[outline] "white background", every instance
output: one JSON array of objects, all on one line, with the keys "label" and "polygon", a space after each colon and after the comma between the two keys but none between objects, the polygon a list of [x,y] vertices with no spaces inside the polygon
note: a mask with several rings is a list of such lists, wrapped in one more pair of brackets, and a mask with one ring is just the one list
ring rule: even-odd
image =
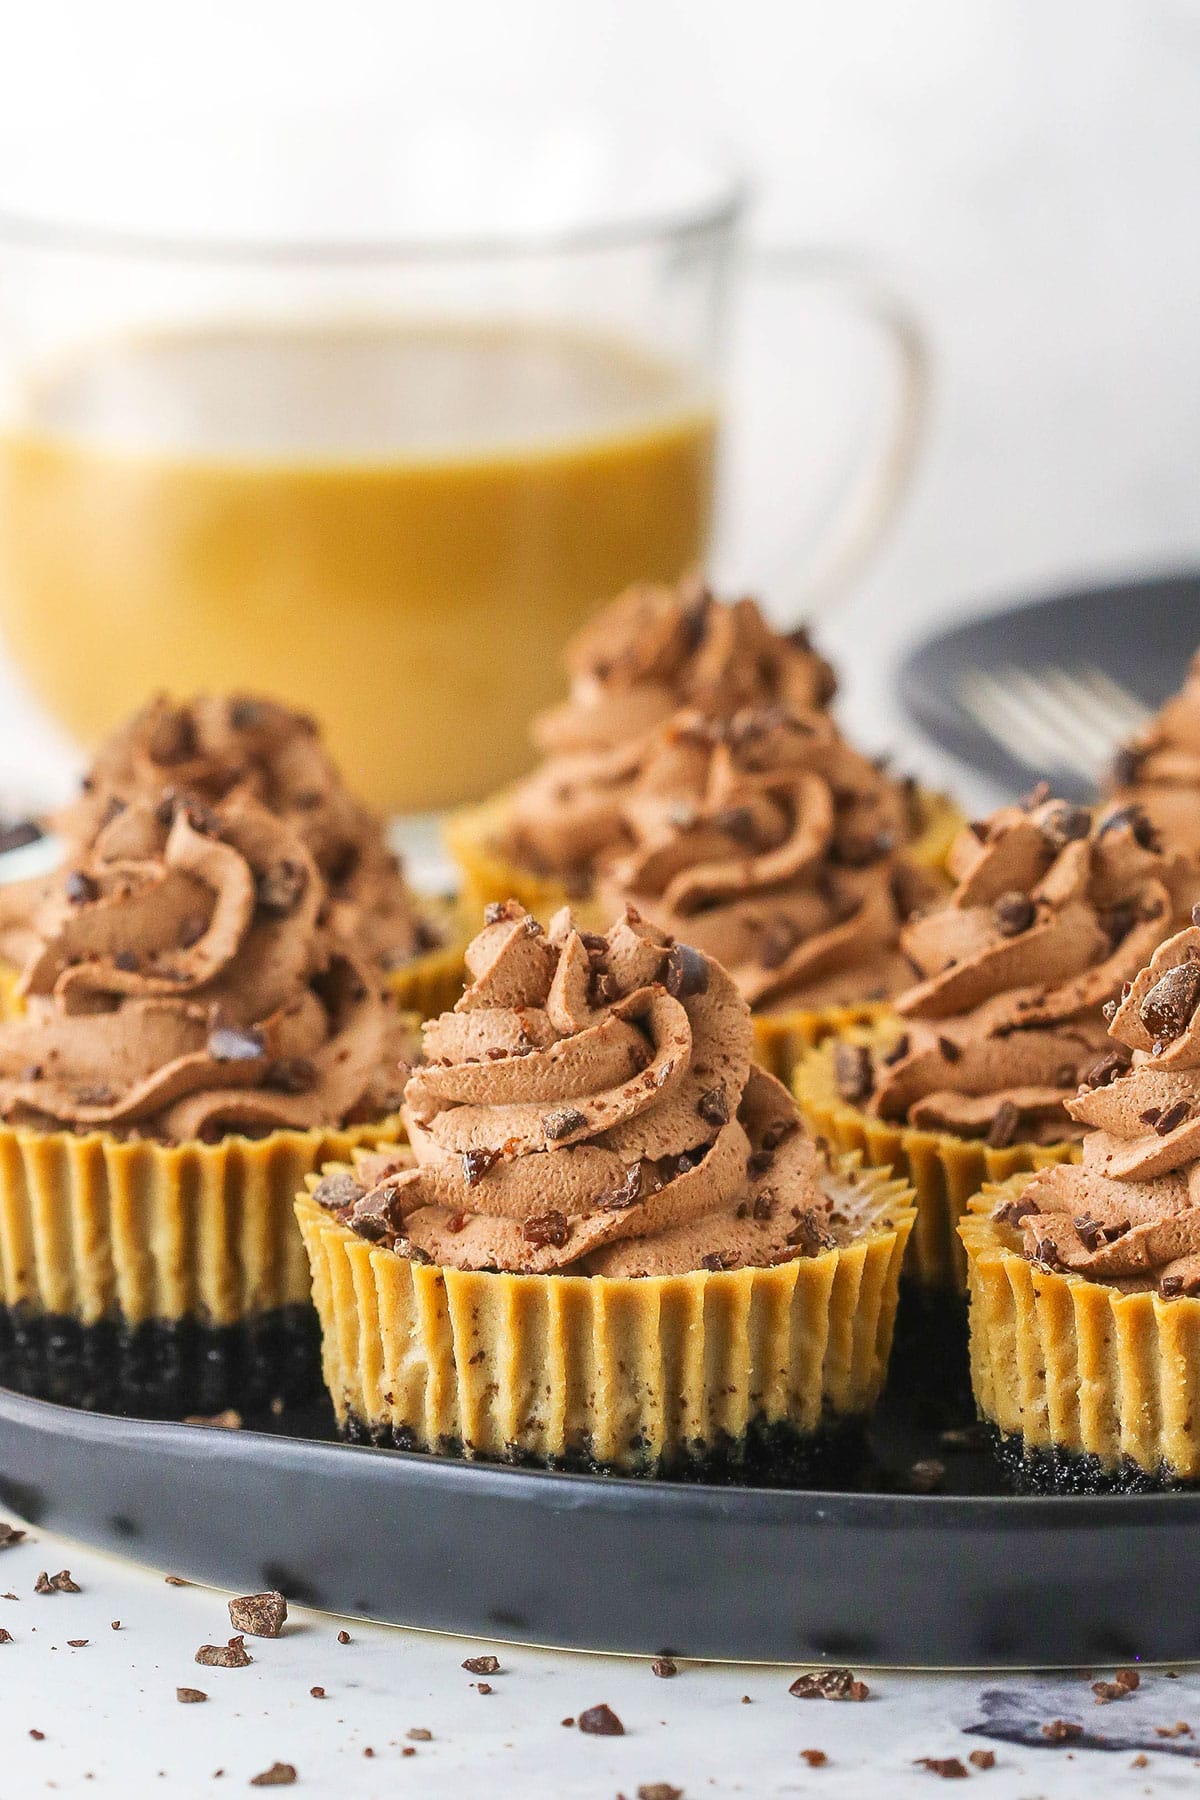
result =
[{"label": "white background", "polygon": [[[1190,0],[696,0],[442,0],[213,0],[201,7],[150,0],[0,0],[0,115],[44,154],[87,156],[99,118],[154,105],[181,112],[203,108],[415,108],[501,98],[530,109],[623,105],[730,138],[759,181],[754,238],[773,247],[831,243],[868,251],[912,297],[935,346],[936,390],[931,437],[910,508],[865,582],[826,630],[832,648],[847,652],[848,721],[877,738],[893,727],[889,686],[895,650],[931,618],[1065,576],[1186,561],[1200,551],[1200,230],[1200,8]],[[806,488],[827,420],[828,381],[814,382],[812,418],[792,384],[777,407],[761,372],[809,347],[807,314],[778,303],[751,320],[749,353],[735,367],[734,405],[755,427],[735,476],[744,505],[725,566],[739,580],[772,568],[796,488]],[[0,682],[0,783],[27,782],[49,744]]]}]

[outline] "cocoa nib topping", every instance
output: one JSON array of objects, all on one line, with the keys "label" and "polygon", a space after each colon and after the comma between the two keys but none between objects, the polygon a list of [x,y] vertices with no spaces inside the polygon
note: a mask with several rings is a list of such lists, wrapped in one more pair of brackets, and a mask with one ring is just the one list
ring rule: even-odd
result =
[{"label": "cocoa nib topping", "polygon": [[697,950],[685,944],[676,943],[668,953],[665,974],[665,983],[667,990],[674,998],[682,1000],[706,993],[709,985],[709,968],[707,959]]},{"label": "cocoa nib topping", "polygon": [[1172,967],[1147,992],[1139,1008],[1139,1017],[1150,1033],[1161,1042],[1171,1042],[1181,1036],[1190,1022],[1200,999],[1200,963],[1188,962]]},{"label": "cocoa nib topping", "polygon": [[1165,1109],[1153,1123],[1152,1128],[1158,1136],[1165,1137],[1191,1117],[1191,1108],[1186,1100],[1181,1099]]},{"label": "cocoa nib topping", "polygon": [[1093,1089],[1106,1086],[1128,1070],[1131,1064],[1131,1053],[1122,1046],[1117,1046],[1104,1054],[1085,1075],[1084,1083],[1087,1088]]},{"label": "cocoa nib topping", "polygon": [[868,1098],[874,1085],[872,1059],[868,1046],[839,1043],[835,1051],[835,1077],[839,1095],[850,1104],[858,1104]]},{"label": "cocoa nib topping", "polygon": [[287,1601],[278,1589],[230,1599],[228,1606],[230,1621],[235,1631],[263,1638],[278,1638],[288,1615]]},{"label": "cocoa nib topping", "polygon": [[542,1123],[545,1136],[549,1141],[558,1141],[583,1129],[588,1123],[586,1115],[577,1108],[565,1106],[553,1111],[545,1116]]},{"label": "cocoa nib topping", "polygon": [[837,1701],[865,1701],[870,1691],[867,1684],[856,1678],[851,1669],[842,1666],[803,1673],[797,1677],[787,1691],[794,1697],[808,1699],[825,1699]]},{"label": "cocoa nib topping", "polygon": [[349,1172],[341,1171],[322,1178],[313,1190],[313,1198],[321,1206],[332,1211],[338,1211],[353,1206],[364,1197],[365,1190]]},{"label": "cocoa nib topping", "polygon": [[1028,1217],[1035,1215],[1038,1210],[1037,1203],[1029,1197],[1023,1195],[1018,1197],[1005,1200],[996,1207],[992,1216],[995,1221],[1015,1226]]},{"label": "cocoa nib topping", "polygon": [[1002,894],[994,903],[993,912],[997,928],[1002,936],[1011,937],[1021,934],[1033,924],[1036,914],[1034,903],[1027,895],[1018,891]]},{"label": "cocoa nib topping", "polygon": [[1124,1220],[1105,1222],[1098,1221],[1086,1215],[1079,1215],[1072,1220],[1076,1231],[1087,1250],[1094,1251],[1115,1241],[1130,1229],[1130,1220]]},{"label": "cocoa nib topping", "polygon": [[607,1704],[602,1703],[582,1710],[578,1716],[578,1729],[586,1734],[615,1736],[624,1734],[625,1729],[620,1719]]}]

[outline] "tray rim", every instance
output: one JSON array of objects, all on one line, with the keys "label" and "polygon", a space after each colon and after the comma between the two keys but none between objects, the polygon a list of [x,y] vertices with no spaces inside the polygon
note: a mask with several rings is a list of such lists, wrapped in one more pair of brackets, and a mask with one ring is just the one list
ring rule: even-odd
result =
[{"label": "tray rim", "polygon": [[826,1523],[825,1515],[836,1511],[845,1529],[857,1523],[876,1529],[943,1529],[1003,1509],[1006,1529],[1020,1521],[1031,1531],[1068,1522],[1060,1517],[1063,1506],[1070,1507],[1073,1522],[1091,1529],[1161,1523],[1200,1525],[1200,1489],[1133,1494],[928,1494],[702,1483],[522,1467],[388,1447],[318,1439],[300,1434],[203,1425],[94,1411],[30,1397],[0,1384],[0,1424],[63,1437],[84,1448],[89,1440],[133,1435],[176,1452],[196,1453],[206,1461],[253,1462],[296,1459],[337,1463],[347,1456],[366,1457],[403,1469],[416,1484],[482,1493],[485,1487],[512,1501],[560,1493],[571,1511],[579,1508],[587,1495],[604,1510],[668,1508],[696,1517],[722,1518],[734,1511],[773,1520],[795,1513],[812,1515],[795,1523]]}]

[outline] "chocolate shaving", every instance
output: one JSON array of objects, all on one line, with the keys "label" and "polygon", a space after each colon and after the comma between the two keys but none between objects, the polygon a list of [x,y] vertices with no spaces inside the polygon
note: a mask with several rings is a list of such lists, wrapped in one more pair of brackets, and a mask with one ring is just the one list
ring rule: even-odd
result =
[{"label": "chocolate shaving", "polygon": [[805,1208],[799,1212],[794,1226],[787,1234],[785,1243],[798,1249],[802,1256],[813,1257],[836,1246],[836,1239],[823,1224],[813,1208]]},{"label": "chocolate shaving", "polygon": [[1038,1212],[1037,1202],[1023,1195],[1000,1202],[992,1214],[994,1221],[1015,1226],[1027,1217],[1034,1215]]},{"label": "chocolate shaving", "polygon": [[697,1103],[697,1112],[705,1122],[719,1128],[727,1124],[730,1116],[729,1102],[723,1087],[715,1087],[703,1093]]},{"label": "chocolate shaving", "polygon": [[1165,1137],[1190,1117],[1191,1111],[1189,1103],[1181,1098],[1163,1111],[1153,1125],[1153,1129],[1158,1136]]},{"label": "chocolate shaving", "polygon": [[1125,1047],[1117,1047],[1106,1052],[1100,1059],[1084,1076],[1084,1084],[1090,1089],[1109,1085],[1112,1081],[1127,1071],[1131,1065],[1131,1054]]}]

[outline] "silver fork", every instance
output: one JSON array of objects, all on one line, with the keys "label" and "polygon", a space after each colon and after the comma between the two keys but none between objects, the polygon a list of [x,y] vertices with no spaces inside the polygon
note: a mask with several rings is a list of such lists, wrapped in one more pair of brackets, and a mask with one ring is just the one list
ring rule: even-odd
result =
[{"label": "silver fork", "polygon": [[1044,769],[1048,777],[1057,771],[1079,777],[1092,785],[1099,780],[1116,749],[1149,721],[1150,711],[1138,698],[1097,666],[1084,663],[1070,667],[1048,664],[1034,670],[1009,663],[991,672],[975,671],[961,677],[956,697],[963,711],[1017,761]]}]

